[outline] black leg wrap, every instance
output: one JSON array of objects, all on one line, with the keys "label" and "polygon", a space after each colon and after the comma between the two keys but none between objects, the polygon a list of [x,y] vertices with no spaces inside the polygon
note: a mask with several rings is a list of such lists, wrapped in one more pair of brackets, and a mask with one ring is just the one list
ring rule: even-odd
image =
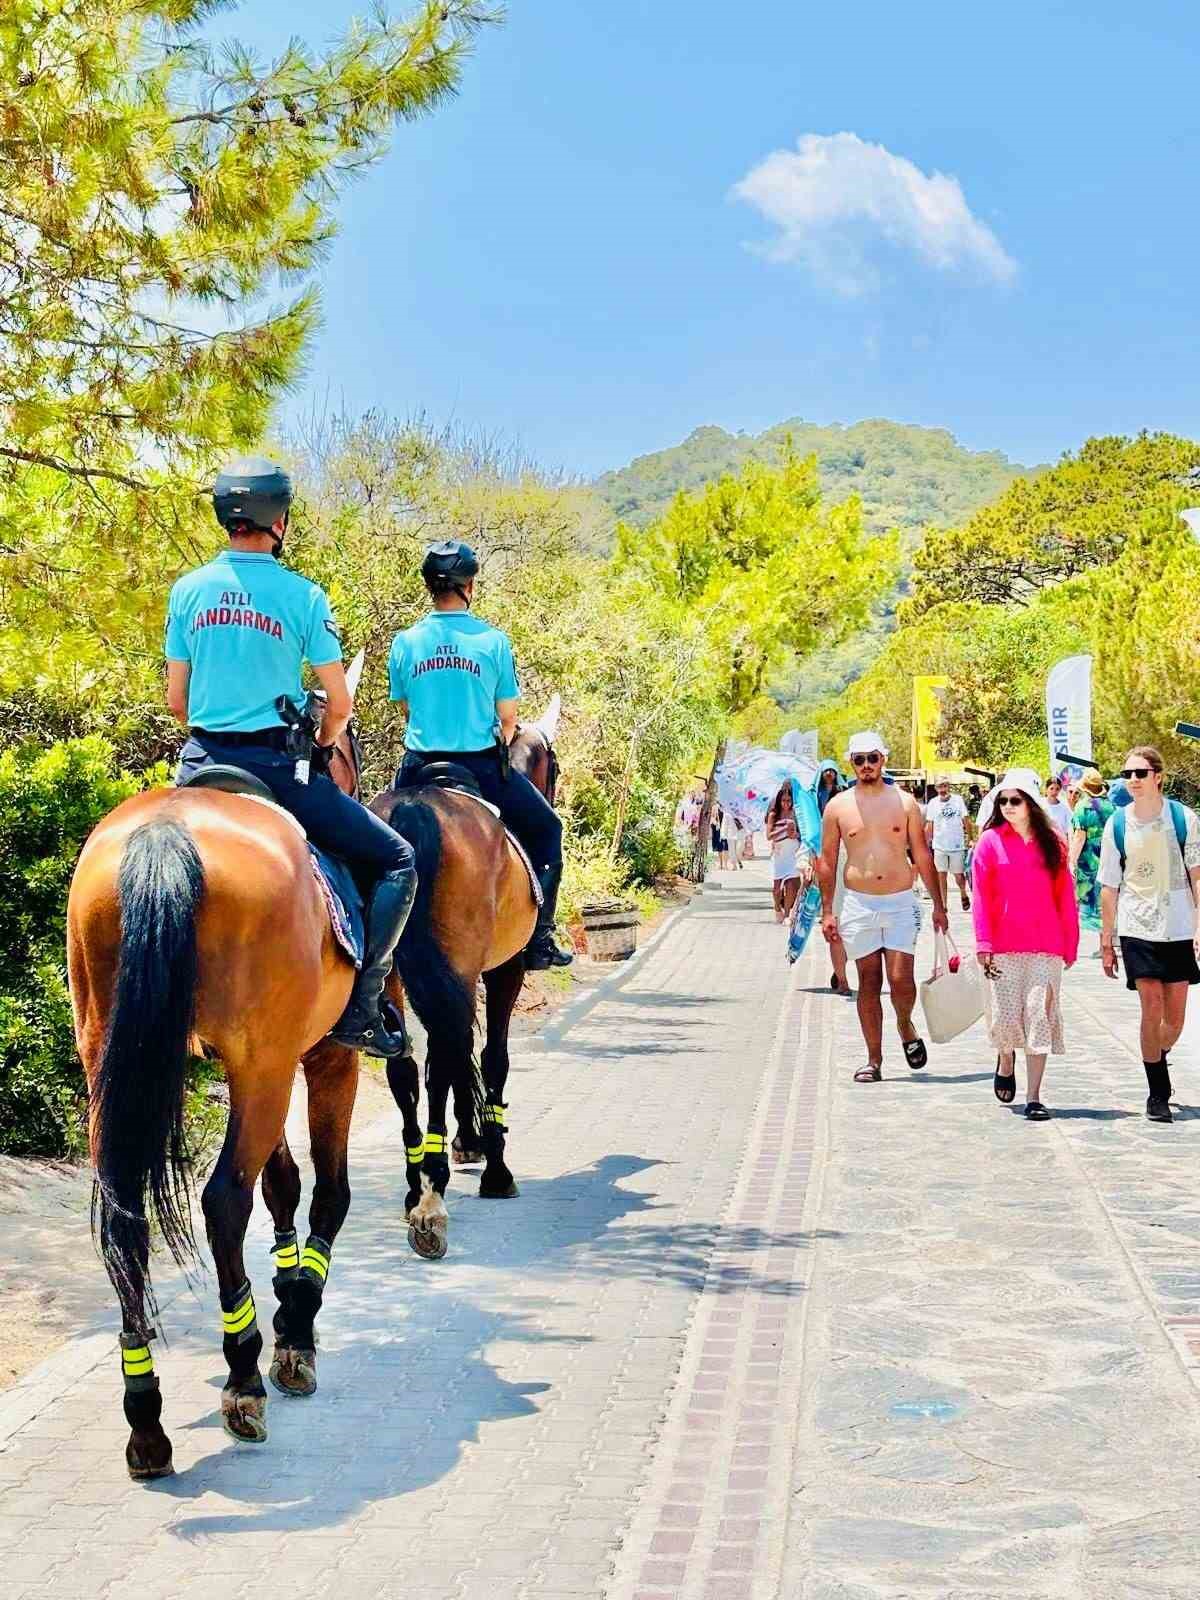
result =
[{"label": "black leg wrap", "polygon": [[323,1286],[305,1273],[284,1286],[280,1294],[280,1304],[273,1320],[274,1331],[278,1343],[292,1349],[311,1350],[315,1347],[314,1321],[322,1306]]},{"label": "black leg wrap", "polygon": [[160,1423],[162,1408],[162,1398],[157,1377],[151,1375],[148,1386],[137,1390],[126,1389],[123,1401],[124,1415],[131,1428],[137,1431],[150,1430]]},{"label": "black leg wrap", "polygon": [[256,1326],[250,1339],[242,1340],[226,1335],[223,1340],[223,1350],[229,1369],[229,1377],[226,1387],[235,1387],[245,1393],[257,1395],[266,1394],[258,1370],[258,1364],[264,1342]]}]

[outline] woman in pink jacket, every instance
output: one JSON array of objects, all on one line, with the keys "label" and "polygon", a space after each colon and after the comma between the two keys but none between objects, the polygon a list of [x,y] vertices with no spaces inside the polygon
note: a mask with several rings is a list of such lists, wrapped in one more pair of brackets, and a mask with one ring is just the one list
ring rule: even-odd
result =
[{"label": "woman in pink jacket", "polygon": [[1027,1069],[1026,1117],[1032,1121],[1048,1120],[1050,1114],[1039,1100],[1047,1053],[1063,1054],[1064,1048],[1060,994],[1062,973],[1076,962],[1079,935],[1078,906],[1065,844],[1042,805],[1037,777],[1029,770],[1013,768],[984,802],[980,814],[981,835],[973,856],[973,913],[978,959],[984,971],[989,1036],[998,1053],[994,1081],[995,1097],[1004,1105],[1014,1101],[1016,1050],[1025,1050]]}]

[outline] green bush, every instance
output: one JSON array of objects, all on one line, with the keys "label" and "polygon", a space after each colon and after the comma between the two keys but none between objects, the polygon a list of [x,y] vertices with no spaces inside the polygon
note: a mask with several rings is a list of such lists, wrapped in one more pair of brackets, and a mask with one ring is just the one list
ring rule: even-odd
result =
[{"label": "green bush", "polygon": [[0,1151],[12,1154],[77,1155],[86,1150],[86,1114],[83,1077],[76,1053],[65,969],[66,900],[71,877],[81,846],[96,823],[123,799],[164,775],[156,769],[143,779],[115,771],[111,748],[98,736],[60,741],[43,750],[29,744],[0,751]]}]

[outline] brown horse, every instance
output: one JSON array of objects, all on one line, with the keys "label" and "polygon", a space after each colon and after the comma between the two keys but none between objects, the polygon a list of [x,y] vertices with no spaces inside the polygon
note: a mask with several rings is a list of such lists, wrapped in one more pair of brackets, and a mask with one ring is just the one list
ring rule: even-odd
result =
[{"label": "brown horse", "polygon": [[[382,792],[370,806],[413,844],[420,888],[396,955],[398,975],[389,992],[399,1006],[406,996],[426,1030],[427,1132],[419,1122],[420,1072],[411,1054],[388,1061],[387,1078],[403,1118],[408,1190],[405,1203],[410,1242],[418,1253],[433,1259],[446,1253],[448,1218],[443,1199],[449,1179],[451,1155],[458,1165],[484,1161],[479,1191],[482,1198],[515,1198],[518,1186],[505,1161],[509,1025],[524,978],[523,952],[533,931],[537,910],[527,868],[491,811],[477,800],[440,785]],[[561,703],[556,695],[544,717],[520,728],[510,747],[513,761],[552,802],[557,766],[552,747]],[[340,739],[329,769],[335,782],[357,797],[359,782],[358,754],[350,731]],[[485,992],[486,1028],[480,1085],[474,1062],[477,987],[482,978]],[[447,1148],[447,1100],[452,1089],[458,1133],[451,1150]]]},{"label": "brown horse", "polygon": [[[126,800],[96,828],[79,857],[68,902],[68,962],[77,1041],[89,1085],[91,1146],[96,1175],[94,1217],[102,1253],[120,1302],[128,1468],[134,1478],[155,1478],[172,1471],[171,1444],[161,1425],[161,1397],[149,1347],[157,1314],[149,1279],[150,1213],[180,1264],[194,1252],[182,1116],[190,1054],[205,1046],[221,1058],[229,1082],[229,1117],[224,1144],[201,1199],[218,1279],[228,1377],[221,1398],[222,1421],[232,1437],[254,1443],[266,1438],[266,1397],[258,1365],[263,1343],[242,1252],[257,1178],[275,1222],[276,1347],[269,1375],[281,1393],[306,1396],[316,1390],[314,1320],[321,1304],[333,1246],[348,1211],[347,1140],[357,1081],[357,1053],[325,1039],[346,1004],[354,973],[335,941],[302,830],[285,812],[241,794],[187,788],[154,791]],[[301,1183],[283,1131],[297,1067],[303,1062],[315,1182],[303,1251],[294,1232]]]}]

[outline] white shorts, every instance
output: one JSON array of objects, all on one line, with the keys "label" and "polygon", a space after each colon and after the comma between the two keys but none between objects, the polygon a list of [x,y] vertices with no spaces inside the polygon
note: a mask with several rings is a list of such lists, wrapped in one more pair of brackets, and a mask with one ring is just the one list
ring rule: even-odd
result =
[{"label": "white shorts", "polygon": [[944,851],[935,849],[933,852],[936,871],[959,875],[964,874],[965,850]]},{"label": "white shorts", "polygon": [[881,950],[891,950],[910,954],[914,953],[921,925],[921,911],[914,892],[910,889],[884,895],[869,895],[846,889],[839,919],[839,928],[849,958],[858,960]]}]

